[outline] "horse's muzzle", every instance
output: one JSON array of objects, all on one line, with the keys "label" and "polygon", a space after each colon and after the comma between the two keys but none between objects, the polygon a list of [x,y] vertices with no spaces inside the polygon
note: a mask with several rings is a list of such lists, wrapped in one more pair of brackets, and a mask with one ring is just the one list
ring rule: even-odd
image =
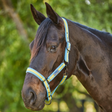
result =
[{"label": "horse's muzzle", "polygon": [[22,98],[26,107],[27,108],[32,110],[36,110],[34,111],[39,110],[43,109],[43,108],[45,104],[45,102],[46,94],[41,92],[40,93],[39,92],[37,96],[37,94],[31,87],[27,88],[24,86],[23,85],[22,94]]}]

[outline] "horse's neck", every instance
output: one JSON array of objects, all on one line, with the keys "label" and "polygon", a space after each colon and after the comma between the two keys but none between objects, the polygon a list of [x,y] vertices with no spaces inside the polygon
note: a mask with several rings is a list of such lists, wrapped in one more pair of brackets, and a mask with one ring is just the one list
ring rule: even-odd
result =
[{"label": "horse's neck", "polygon": [[68,23],[69,27],[70,37],[71,44],[76,47],[82,56],[89,55],[90,55],[94,57],[96,57],[96,53],[98,58],[99,57],[103,55],[104,54],[102,54],[104,50],[103,47],[105,47],[103,44],[101,39],[87,30],[82,28],[81,28],[74,23],[70,21]]},{"label": "horse's neck", "polygon": [[[111,108],[110,105],[107,105],[111,102],[112,104],[112,99],[111,101],[106,99],[107,95],[108,96],[112,98],[111,94],[108,92],[107,94],[106,90],[110,91],[109,90],[110,87],[111,89],[111,84],[109,84],[108,83],[110,80],[108,73],[109,59],[107,54],[106,53],[106,47],[100,38],[90,32],[89,31],[82,28],[81,28],[74,23],[73,23],[70,21],[68,21],[69,30],[70,34],[70,39],[72,46],[73,47],[77,49],[79,55],[76,56],[79,56],[77,64],[78,64],[77,68],[77,72],[78,71],[76,75],[79,80],[85,87],[90,94],[97,103],[98,101],[98,104],[110,112],[110,107],[112,110],[112,106]],[[106,103],[102,102],[106,100],[107,101]],[[108,86],[105,91],[105,87],[107,86],[108,85]],[[110,90],[111,91],[112,93],[112,90]],[[74,53],[75,55],[75,52]]]},{"label": "horse's neck", "polygon": [[[78,60],[79,62],[84,61],[82,62],[86,65],[82,66],[82,64],[79,65],[79,67],[84,67],[80,69],[84,70],[84,72],[88,75],[89,75],[91,71],[92,73],[96,79],[97,81],[97,77],[99,79],[98,77],[102,77],[100,76],[107,73],[107,66],[109,66],[108,63],[108,57],[106,53],[106,47],[100,38],[90,32],[89,31],[82,28],[81,28],[74,23],[70,21],[68,21],[70,36],[70,40],[73,47],[77,49],[78,53]],[[93,73],[97,71],[98,70],[97,74],[95,73]],[[103,71],[101,68],[102,65]],[[85,69],[87,68],[88,70]]]}]

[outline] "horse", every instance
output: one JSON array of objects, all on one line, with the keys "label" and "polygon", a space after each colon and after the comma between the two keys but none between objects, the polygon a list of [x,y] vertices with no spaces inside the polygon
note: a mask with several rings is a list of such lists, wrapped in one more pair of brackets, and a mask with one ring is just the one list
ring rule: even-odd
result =
[{"label": "horse", "polygon": [[[22,90],[22,98],[26,107],[27,108],[33,110],[41,110],[45,107],[46,101],[51,101],[52,97],[51,91],[55,91],[62,80],[64,81],[70,77],[74,74],[86,89],[91,96],[100,107],[101,108],[101,112],[112,112],[112,56],[112,35],[109,33],[102,31],[97,30],[72,21],[65,18],[61,18],[53,9],[48,3],[45,3],[46,7],[46,12],[48,17],[46,18],[43,14],[36,10],[32,4],[30,5],[32,14],[34,19],[38,25],[40,25],[36,33],[35,39],[31,42],[29,46],[31,51],[31,55],[30,64],[26,74]],[[67,41],[66,36],[67,34],[69,41],[70,42]],[[65,59],[64,58],[64,57],[69,57]],[[60,67],[61,66],[61,71],[60,69],[59,71]],[[64,52],[67,51],[67,53]],[[65,61],[68,60],[70,61]]]}]

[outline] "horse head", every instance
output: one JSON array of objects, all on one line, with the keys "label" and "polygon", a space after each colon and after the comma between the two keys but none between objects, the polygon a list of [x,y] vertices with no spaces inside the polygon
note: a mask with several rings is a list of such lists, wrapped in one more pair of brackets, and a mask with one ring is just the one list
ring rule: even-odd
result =
[{"label": "horse head", "polygon": [[[30,62],[30,66],[28,67],[32,68],[37,71],[45,77],[46,80],[52,72],[63,62],[64,58],[65,48],[66,44],[65,37],[65,30],[64,23],[61,17],[52,9],[50,5],[46,3],[46,10],[48,18],[47,18],[42,14],[39,12],[31,5],[31,11],[34,18],[34,19],[38,25],[40,25],[37,31],[35,39],[30,43],[31,57]],[[47,95],[45,87],[42,81],[34,75],[31,73],[27,72],[26,75],[22,91],[22,97],[26,107],[33,110],[41,110],[44,106]],[[49,86],[52,92],[55,89],[62,79],[63,75],[64,71],[65,73],[65,68],[50,82]]]}]

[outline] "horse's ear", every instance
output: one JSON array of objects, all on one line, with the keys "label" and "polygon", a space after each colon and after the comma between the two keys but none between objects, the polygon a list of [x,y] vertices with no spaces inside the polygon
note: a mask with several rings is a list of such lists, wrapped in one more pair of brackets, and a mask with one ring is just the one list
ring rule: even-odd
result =
[{"label": "horse's ear", "polygon": [[78,70],[84,74],[86,75],[90,75],[91,71],[90,73],[90,70],[87,65],[84,59],[82,58],[84,57],[80,57],[78,63]]},{"label": "horse's ear", "polygon": [[61,17],[55,12],[49,4],[45,2],[46,6],[46,12],[48,17],[56,24],[63,23],[63,21]]},{"label": "horse's ear", "polygon": [[34,19],[39,26],[43,20],[47,18],[43,15],[43,14],[36,10],[32,4],[30,4],[31,11]]}]

